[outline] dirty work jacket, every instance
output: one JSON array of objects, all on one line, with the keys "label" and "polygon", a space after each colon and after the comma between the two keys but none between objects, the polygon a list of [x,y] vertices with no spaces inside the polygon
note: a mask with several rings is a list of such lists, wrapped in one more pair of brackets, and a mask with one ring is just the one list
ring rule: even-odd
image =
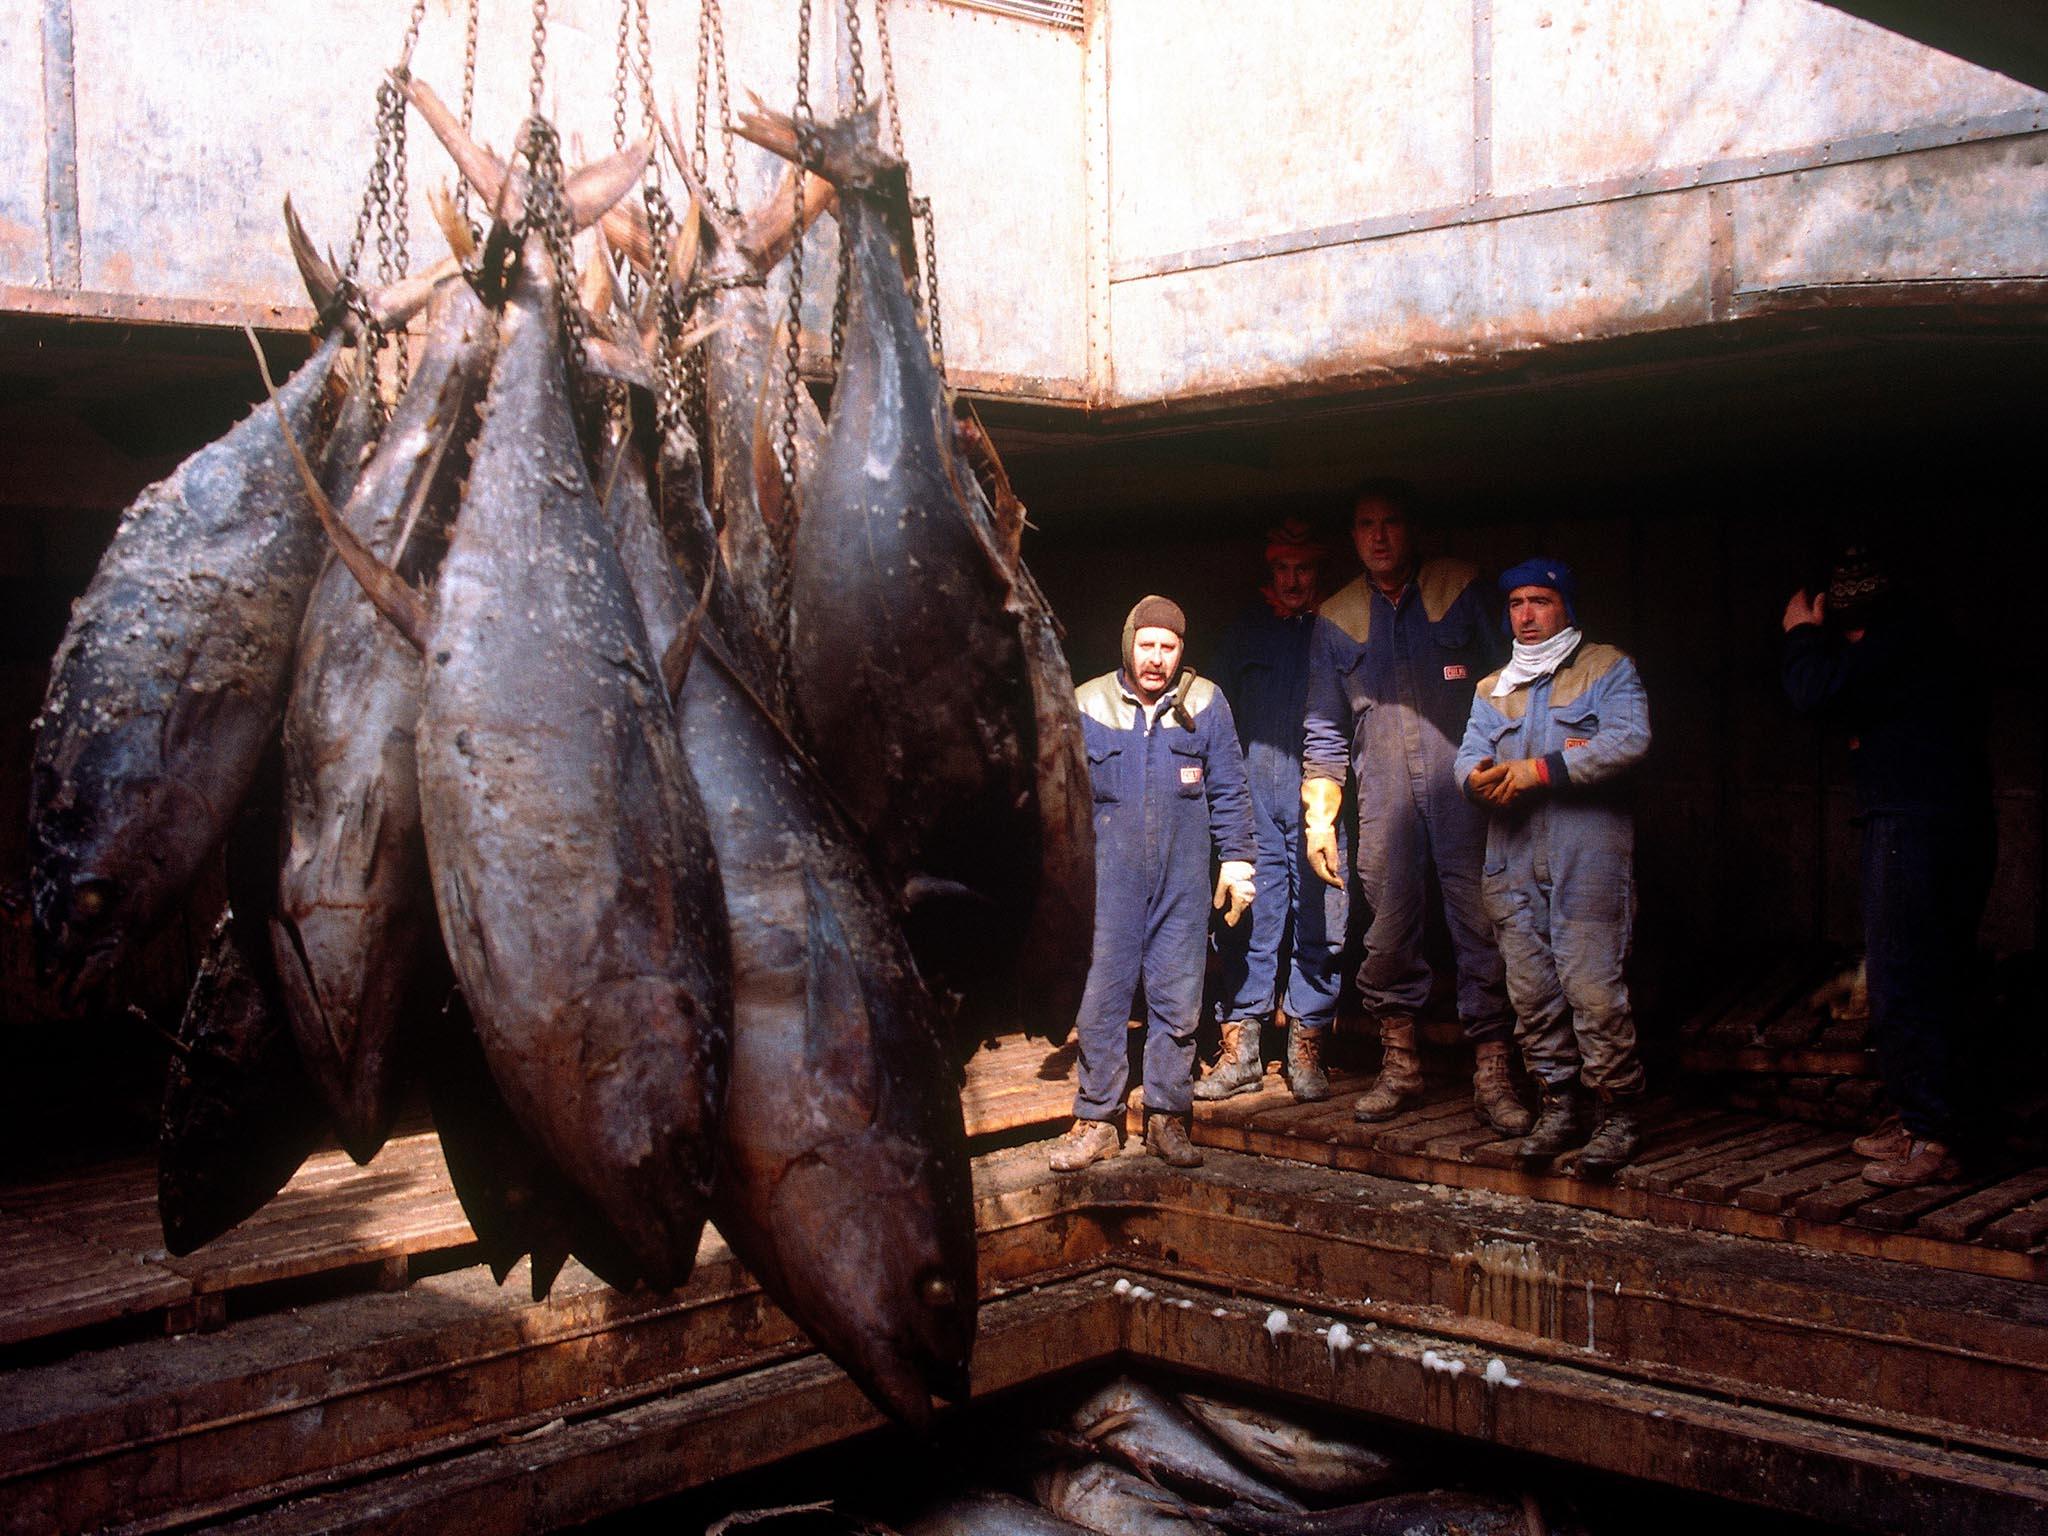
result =
[{"label": "dirty work jacket", "polygon": [[1318,881],[1307,864],[1301,832],[1300,783],[1309,650],[1315,625],[1314,610],[1283,618],[1263,598],[1248,606],[1224,634],[1213,672],[1233,708],[1250,784],[1257,848],[1255,864],[1256,898],[1248,919],[1236,928],[1216,930],[1221,974],[1217,1005],[1218,1021],[1268,1018],[1286,994],[1288,1016],[1327,1011],[1320,994],[1300,994],[1288,981],[1287,954],[1297,909],[1305,898],[1310,908],[1298,925],[1320,942],[1329,896],[1338,898],[1337,933],[1344,929],[1341,896]]},{"label": "dirty work jacket", "polygon": [[1651,744],[1647,697],[1634,663],[1615,647],[1583,642],[1556,672],[1494,699],[1495,673],[1479,683],[1454,769],[1460,789],[1483,760],[1543,759],[1550,784],[1527,793],[1511,809],[1489,815],[1484,892],[1498,932],[1517,1019],[1517,1037],[1533,1074],[1551,1084],[1579,1075],[1587,1087],[1620,1097],[1641,1090],[1632,1013],[1623,974],[1634,922],[1633,821],[1625,780]]},{"label": "dirty work jacket", "polygon": [[1144,981],[1149,1025],[1145,1048],[1145,1097],[1148,1108],[1184,1114],[1190,1107],[1192,1069],[1213,888],[1210,857],[1251,862],[1255,854],[1249,794],[1232,712],[1222,692],[1207,679],[1197,679],[1186,698],[1187,727],[1173,717],[1171,688],[1150,710],[1140,705],[1118,672],[1095,677],[1077,690],[1093,789],[1096,844],[1096,918],[1090,970],[1077,1024],[1081,1054],[1076,1115],[1104,1120],[1121,1111],[1126,1078],[1125,1032],[1136,987]]},{"label": "dirty work jacket", "polygon": [[[1321,605],[1311,647],[1304,738],[1304,776],[1355,783],[1358,821],[1353,845],[1362,895],[1373,913],[1359,979],[1362,1002],[1377,1016],[1416,1015],[1428,1000],[1432,975],[1423,955],[1428,871],[1436,869],[1458,968],[1458,1008],[1472,1042],[1506,1038],[1509,1015],[1497,953],[1479,889],[1486,819],[1460,792],[1451,770],[1478,679],[1500,659],[1501,641],[1468,562],[1437,559],[1424,562],[1395,603],[1362,575]],[[1336,924],[1321,963],[1334,974],[1344,929]],[[1328,1019],[1303,1018],[1311,1030]]]}]

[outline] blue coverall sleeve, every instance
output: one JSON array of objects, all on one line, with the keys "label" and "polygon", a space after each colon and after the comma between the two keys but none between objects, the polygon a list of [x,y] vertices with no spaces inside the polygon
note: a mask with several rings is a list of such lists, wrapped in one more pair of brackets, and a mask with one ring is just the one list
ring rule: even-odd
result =
[{"label": "blue coverall sleeve", "polygon": [[1207,734],[1204,776],[1211,838],[1218,860],[1255,861],[1256,845],[1249,786],[1234,719],[1225,695],[1219,689],[1202,718]]},{"label": "blue coverall sleeve", "polygon": [[1303,777],[1346,782],[1353,722],[1349,702],[1340,676],[1332,637],[1343,633],[1326,619],[1316,619],[1309,655],[1303,755]]},{"label": "blue coverall sleeve", "polygon": [[1639,762],[1648,751],[1651,739],[1646,693],[1633,660],[1623,658],[1597,680],[1587,701],[1598,718],[1598,729],[1585,745],[1565,748],[1550,754],[1547,759],[1554,782],[1591,786],[1615,778]]},{"label": "blue coverall sleeve", "polygon": [[1453,772],[1456,785],[1463,793],[1472,773],[1492,757],[1492,745],[1502,717],[1498,709],[1487,699],[1475,693],[1465,733],[1455,758]]}]

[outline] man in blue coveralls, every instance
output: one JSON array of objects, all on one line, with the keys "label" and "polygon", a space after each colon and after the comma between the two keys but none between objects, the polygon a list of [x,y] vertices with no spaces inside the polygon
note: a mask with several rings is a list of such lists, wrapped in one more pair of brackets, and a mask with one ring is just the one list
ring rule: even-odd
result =
[{"label": "man in blue coveralls", "polygon": [[1651,743],[1646,696],[1633,661],[1614,647],[1586,642],[1576,625],[1576,578],[1561,560],[1531,559],[1501,574],[1514,653],[1507,666],[1478,685],[1455,770],[1467,793],[1489,813],[1484,886],[1488,909],[1496,925],[1523,1056],[1542,1093],[1541,1113],[1519,1149],[1526,1161],[1547,1160],[1575,1145],[1583,1131],[1586,1090],[1598,1096],[1600,1119],[1578,1160],[1581,1174],[1604,1175],[1630,1161],[1640,1144],[1638,1105],[1645,1087],[1624,973],[1634,919],[1633,818],[1623,786]]},{"label": "man in blue coveralls", "polygon": [[[1222,1032],[1222,1050],[1213,1068],[1193,1087],[1196,1100],[1214,1100],[1256,1090],[1262,1082],[1261,1029],[1284,998],[1288,1016],[1327,1016],[1333,1000],[1309,989],[1287,958],[1295,942],[1320,948],[1331,917],[1341,944],[1345,914],[1342,896],[1317,880],[1307,866],[1300,821],[1301,750],[1309,649],[1326,549],[1305,521],[1290,517],[1267,533],[1264,555],[1269,577],[1255,603],[1226,630],[1214,671],[1233,707],[1246,760],[1257,843],[1256,898],[1241,941],[1219,943],[1223,965],[1217,1016]],[[1289,1040],[1290,1075],[1299,1068],[1299,1030]]]},{"label": "man in blue coveralls", "polygon": [[[1372,481],[1354,497],[1353,540],[1365,572],[1320,606],[1311,649],[1304,738],[1303,823],[1309,861],[1319,877],[1341,894],[1346,885],[1347,859],[1338,823],[1348,776],[1356,792],[1356,871],[1371,917],[1359,979],[1362,1002],[1377,1020],[1383,1055],[1378,1079],[1355,1107],[1360,1120],[1386,1120],[1420,1097],[1423,1085],[1414,1021],[1430,994],[1431,972],[1423,954],[1427,881],[1433,865],[1455,954],[1459,1013],[1476,1055],[1474,1111],[1505,1137],[1525,1132],[1531,1118],[1514,1093],[1508,1054],[1511,1022],[1500,957],[1479,889],[1487,820],[1463,795],[1451,769],[1472,703],[1474,684],[1498,659],[1498,639],[1471,564],[1447,559],[1418,560],[1413,547],[1410,491],[1395,482]],[[1325,1002],[1295,1021],[1309,1042],[1332,1020],[1344,926],[1330,925],[1320,954],[1297,956]],[[1297,1098],[1323,1098],[1328,1083],[1319,1068],[1292,1076]]]},{"label": "man in blue coveralls", "polygon": [[[1074,1171],[1119,1151],[1127,1072],[1126,1029],[1134,994],[1142,978],[1148,1007],[1143,1086],[1146,1149],[1177,1167],[1202,1162],[1188,1135],[1192,1073],[1210,912],[1227,904],[1226,922],[1234,925],[1254,900],[1254,837],[1243,760],[1229,706],[1220,688],[1180,667],[1187,623],[1177,603],[1148,595],[1127,616],[1122,635],[1123,668],[1091,679],[1077,690],[1095,803],[1096,911],[1092,960],[1077,1023],[1079,1075],[1075,1123],[1049,1155],[1053,1171]],[[1222,864],[1212,897],[1209,876],[1212,843]]]}]

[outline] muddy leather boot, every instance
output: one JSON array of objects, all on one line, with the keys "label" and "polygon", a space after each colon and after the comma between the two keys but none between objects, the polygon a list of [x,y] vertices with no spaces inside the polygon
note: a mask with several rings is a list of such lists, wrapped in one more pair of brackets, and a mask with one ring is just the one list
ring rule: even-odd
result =
[{"label": "muddy leather boot", "polygon": [[1891,1188],[1909,1188],[1932,1182],[1952,1182],[1962,1177],[1962,1165],[1945,1144],[1933,1140],[1909,1136],[1905,1148],[1896,1157],[1871,1163],[1862,1171],[1862,1178],[1868,1182]]},{"label": "muddy leather boot", "polygon": [[1526,1161],[1542,1161],[1555,1157],[1577,1144],[1581,1138],[1582,1096],[1576,1079],[1553,1085],[1543,1084],[1540,1110],[1532,1129],[1519,1146],[1517,1156]]},{"label": "muddy leather boot", "polygon": [[1117,1156],[1123,1145],[1123,1131],[1114,1121],[1077,1119],[1048,1155],[1049,1167],[1056,1172],[1075,1172],[1097,1161]]},{"label": "muddy leather boot", "polygon": [[1185,1118],[1171,1113],[1160,1112],[1147,1115],[1145,1123],[1144,1144],[1148,1152],[1175,1167],[1188,1168],[1202,1165],[1203,1156],[1190,1140]]},{"label": "muddy leather boot", "polygon": [[1609,1099],[1603,1095],[1600,1100],[1601,1112],[1597,1126],[1578,1159],[1578,1168],[1581,1174],[1591,1177],[1605,1177],[1634,1159],[1641,1143],[1640,1105],[1637,1099]]},{"label": "muddy leather boot", "polygon": [[1474,1080],[1474,1110],[1480,1120],[1504,1137],[1517,1137],[1527,1134],[1534,1118],[1516,1095],[1510,1069],[1510,1047],[1507,1041],[1488,1041],[1477,1045]]},{"label": "muddy leather boot", "polygon": [[1263,1079],[1260,1045],[1261,1025],[1256,1019],[1242,1019],[1222,1024],[1222,1051],[1213,1066],[1191,1089],[1195,1100],[1214,1101],[1257,1090]]},{"label": "muddy leather boot", "polygon": [[1328,1078],[1322,1065],[1323,1036],[1321,1031],[1310,1032],[1295,1024],[1288,1031],[1286,1050],[1286,1073],[1288,1086],[1298,1102],[1317,1102],[1328,1098],[1330,1090]]},{"label": "muddy leather boot", "polygon": [[1379,1032],[1383,1050],[1381,1067],[1372,1088],[1358,1100],[1354,1110],[1355,1118],[1369,1123],[1391,1119],[1404,1108],[1420,1100],[1424,1084],[1415,1039],[1415,1021],[1411,1018],[1391,1015],[1379,1020]]}]

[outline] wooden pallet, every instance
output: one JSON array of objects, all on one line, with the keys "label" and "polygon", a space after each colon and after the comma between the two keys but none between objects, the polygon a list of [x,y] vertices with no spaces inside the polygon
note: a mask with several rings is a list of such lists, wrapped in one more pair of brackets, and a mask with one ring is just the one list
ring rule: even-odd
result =
[{"label": "wooden pallet", "polygon": [[[334,1149],[314,1154],[263,1210],[192,1255],[174,1258],[164,1250],[153,1161],[132,1159],[57,1178],[0,1189],[0,1348],[113,1327],[185,1332],[221,1324],[236,1300],[260,1287],[369,1289],[400,1286],[416,1271],[463,1261],[475,1238],[449,1180],[435,1133],[423,1128],[395,1135],[366,1168]],[[1071,1115],[1074,1050],[1013,1036],[972,1057],[964,1073],[963,1110],[971,1146],[1062,1127]]]},{"label": "wooden pallet", "polygon": [[1196,1108],[1196,1143],[1414,1181],[1487,1190],[1642,1219],[1980,1274],[2048,1281],[2048,1168],[1998,1170],[1969,1181],[1895,1192],[1862,1180],[1863,1160],[1848,1152],[1852,1132],[1750,1113],[1661,1101],[1648,1107],[1646,1143],[1635,1162],[1609,1181],[1573,1177],[1570,1154],[1546,1166],[1524,1166],[1515,1142],[1499,1138],[1474,1120],[1467,1085],[1434,1088],[1424,1103],[1385,1123],[1355,1121],[1349,1106],[1368,1080],[1354,1074],[1335,1074],[1329,1102],[1301,1105],[1273,1078],[1254,1094]]},{"label": "wooden pallet", "polygon": [[1865,1048],[1867,1020],[1838,1020],[1812,1001],[1814,994],[1853,962],[1853,957],[1836,950],[1809,952],[1781,959],[1761,973],[1725,990],[1694,1014],[1680,1030],[1680,1065],[1688,1073],[1738,1073],[1809,1077],[1867,1078],[1875,1074],[1874,1060]]}]

